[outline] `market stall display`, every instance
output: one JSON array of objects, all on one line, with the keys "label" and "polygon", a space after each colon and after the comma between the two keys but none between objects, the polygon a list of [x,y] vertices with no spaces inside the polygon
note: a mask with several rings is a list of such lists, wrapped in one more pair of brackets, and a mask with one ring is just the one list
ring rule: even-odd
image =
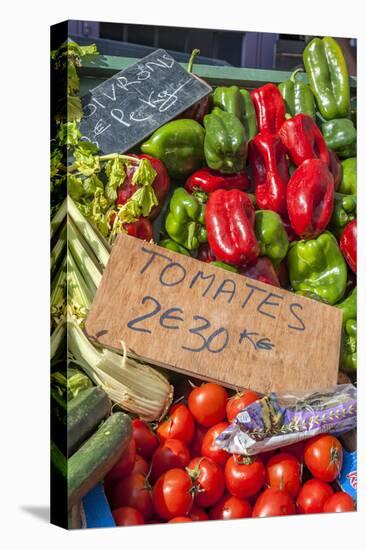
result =
[{"label": "market stall display", "polygon": [[[55,82],[68,67],[67,97],[54,97],[55,130],[51,148],[51,334],[52,460],[54,481],[66,496],[69,528],[82,526],[82,499],[102,484],[114,523],[120,526],[345,511],[356,509],[356,452],[344,446],[343,435],[356,429],[357,335],[357,206],[356,127],[350,111],[355,88],[350,82],[342,50],[334,38],[313,39],[303,51],[304,71],[296,71],[281,82],[262,82],[253,86],[237,82],[203,79],[192,63],[199,52],[194,51],[187,71],[178,64],[176,75],[189,75],[184,95],[180,99],[176,79],[170,93],[168,76],[165,91],[147,106],[154,110],[168,100],[177,107],[154,120],[150,130],[138,126],[136,112],[131,113],[136,126],[129,136],[120,119],[100,148],[90,117],[94,92],[80,100],[78,71],[89,54],[98,59],[96,48],[68,42],[52,53]],[[110,325],[90,331],[91,322],[101,318],[100,302],[108,305],[105,280],[113,281],[114,305],[130,307],[118,284],[126,272],[129,297],[138,295],[133,269],[137,269],[136,244],[187,269],[193,264],[201,274],[216,272],[227,281],[257,281],[257,291],[268,292],[266,304],[280,306],[270,299],[296,299],[289,307],[297,326],[286,323],[295,332],[306,327],[299,313],[307,304],[331,330],[324,340],[322,376],[333,383],[314,388],[314,377],[302,378],[302,392],[296,393],[296,376],[287,377],[291,392],[285,392],[286,379],[272,371],[271,377],[236,379],[234,367],[225,380],[216,377],[213,364],[224,347],[215,342],[216,336],[225,335],[225,327],[205,334],[210,321],[196,313],[201,324],[189,330],[214,357],[211,367],[191,367],[162,359],[146,352],[141,355],[126,334],[108,340],[119,311],[109,308]],[[176,307],[160,313],[160,325],[173,332],[183,320],[183,309]],[[250,331],[244,337],[256,350],[279,353],[269,337]],[[160,49],[149,56],[164,72],[176,63]],[[337,368],[347,379],[335,387]],[[113,80],[126,88],[126,76]],[[140,334],[152,331],[139,324]],[[167,349],[180,342],[178,335]]]}]

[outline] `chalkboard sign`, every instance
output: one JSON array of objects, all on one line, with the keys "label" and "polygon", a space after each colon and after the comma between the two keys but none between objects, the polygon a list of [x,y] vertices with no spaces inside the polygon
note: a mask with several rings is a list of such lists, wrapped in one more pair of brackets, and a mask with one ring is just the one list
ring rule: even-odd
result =
[{"label": "chalkboard sign", "polygon": [[332,386],[337,382],[342,321],[342,313],[339,309],[219,268],[121,233],[112,249],[111,255],[86,322],[87,335],[104,346],[120,349],[122,339],[132,352],[152,363],[203,379],[216,381],[232,388],[249,388],[264,393],[275,391],[315,390]]},{"label": "chalkboard sign", "polygon": [[84,115],[80,123],[80,130],[84,139],[95,143],[103,154],[114,152],[125,152],[153,133],[156,129],[183,112],[192,105],[210,93],[212,89],[209,85],[194,75],[189,73],[164,50],[160,49],[143,58],[139,62],[116,74],[92,90],[82,98],[82,103]]}]

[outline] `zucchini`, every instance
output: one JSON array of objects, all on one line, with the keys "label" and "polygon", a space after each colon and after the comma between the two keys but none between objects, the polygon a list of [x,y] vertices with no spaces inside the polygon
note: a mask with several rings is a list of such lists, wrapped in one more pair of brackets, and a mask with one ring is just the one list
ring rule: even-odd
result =
[{"label": "zucchini", "polygon": [[130,442],[132,435],[132,422],[129,416],[122,412],[118,412],[111,415],[87,441],[82,446],[81,448],[68,459],[68,508],[70,509],[92,488],[103,479],[127,448]]},{"label": "zucchini", "polygon": [[97,428],[100,423],[111,411],[111,400],[102,388],[93,386],[93,387],[80,391],[76,397],[67,402],[58,394],[57,390],[51,388],[52,406],[51,433],[54,440],[62,452],[68,459]]},{"label": "zucchini", "polygon": [[67,457],[70,457],[96,430],[100,423],[111,411],[111,401],[106,392],[100,387],[92,387],[82,391],[74,398],[68,402],[67,417]]}]

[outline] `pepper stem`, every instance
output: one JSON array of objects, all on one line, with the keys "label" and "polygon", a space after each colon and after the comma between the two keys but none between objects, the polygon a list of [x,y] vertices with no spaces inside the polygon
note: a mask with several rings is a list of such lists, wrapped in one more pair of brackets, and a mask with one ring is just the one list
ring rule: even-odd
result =
[{"label": "pepper stem", "polygon": [[296,75],[300,72],[304,72],[304,70],[301,66],[300,68],[298,68],[294,71],[293,72],[290,77],[291,82],[295,82],[296,78]]},{"label": "pepper stem", "polygon": [[196,57],[200,54],[200,50],[198,49],[194,49],[191,54],[187,67],[187,71],[190,73],[192,73],[194,61]]}]

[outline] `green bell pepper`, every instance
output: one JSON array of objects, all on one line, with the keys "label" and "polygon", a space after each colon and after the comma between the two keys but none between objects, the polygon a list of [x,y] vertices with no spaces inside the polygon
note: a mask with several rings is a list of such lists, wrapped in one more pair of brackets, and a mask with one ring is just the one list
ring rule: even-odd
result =
[{"label": "green bell pepper", "polygon": [[323,123],[321,128],[323,136],[328,147],[329,148],[335,151],[341,150],[352,145],[356,140],[356,130],[351,120],[346,118],[340,118],[328,121]]},{"label": "green bell pepper", "polygon": [[309,85],[296,79],[296,74],[304,69],[297,69],[292,74],[288,80],[278,85],[278,87],[284,100],[286,107],[286,113],[292,116],[302,113],[310,116],[315,120],[316,111],[314,95]]},{"label": "green bell pepper", "polygon": [[159,245],[169,250],[188,256],[190,256],[190,255],[189,251],[177,242],[169,238],[166,238],[159,242]]},{"label": "green bell pepper", "polygon": [[356,157],[357,153],[357,144],[355,140],[351,145],[347,146],[344,147],[336,151],[337,155],[342,159],[347,159],[352,157]]},{"label": "green bell pepper", "polygon": [[355,195],[349,195],[336,192],[334,196],[334,207],[332,216],[329,227],[329,230],[339,239],[343,230],[347,224],[356,218],[357,199]]},{"label": "green bell pepper", "polygon": [[258,133],[257,120],[255,108],[249,91],[241,87],[240,92],[243,99],[244,107],[244,113],[241,122],[243,123],[248,141],[254,138],[257,133]]},{"label": "green bell pepper", "polygon": [[234,85],[229,87],[220,86],[216,88],[213,94],[213,106],[219,108],[224,111],[235,115],[242,123],[245,129],[246,136],[250,141],[257,133],[257,122],[255,110],[250,94],[246,89],[239,89],[239,87]]},{"label": "green bell pepper", "polygon": [[350,320],[346,322],[343,332],[341,343],[340,366],[341,370],[348,373],[354,373],[357,369],[357,320]]},{"label": "green bell pepper", "polygon": [[210,262],[210,265],[214,265],[215,266],[220,267],[228,271],[238,273],[238,268],[224,262],[218,261],[212,261],[214,262]]},{"label": "green bell pepper", "polygon": [[340,358],[340,369],[345,372],[350,373],[354,373],[357,368],[357,288],[355,287],[349,295],[343,301],[335,306],[343,311],[343,323]]},{"label": "green bell pepper", "polygon": [[215,107],[212,112],[204,117],[204,125],[206,129],[204,144],[204,152],[206,161],[209,167],[215,170],[219,170],[223,173],[233,173],[241,171],[244,167],[246,162],[248,146],[244,127],[236,115],[223,111],[219,108]]},{"label": "green bell pepper", "polygon": [[200,244],[207,241],[207,234],[204,222],[205,210],[205,205],[200,203],[194,196],[189,194],[182,186],[175,189],[169,204],[169,210],[165,222],[165,228],[167,233],[172,240],[189,250],[194,250],[198,248]]},{"label": "green bell pepper", "polygon": [[204,139],[205,133],[204,129],[197,121],[190,119],[178,119],[170,122],[162,126],[155,131],[150,138],[141,145],[142,152],[157,158],[163,162],[172,178],[185,178],[202,166],[204,158]]},{"label": "green bell pepper", "polygon": [[357,195],[357,159],[354,157],[341,161],[342,171],[342,175],[340,184],[338,190],[341,194],[342,193],[353,195]]},{"label": "green bell pepper", "polygon": [[345,299],[335,305],[337,308],[342,310],[343,314],[343,324],[352,319],[356,319],[357,315],[357,287],[355,287]]},{"label": "green bell pepper", "polygon": [[269,210],[258,210],[255,214],[255,234],[260,246],[260,255],[268,257],[277,266],[287,254],[289,244],[288,237],[280,216],[276,212]]},{"label": "green bell pepper", "polygon": [[350,108],[350,92],[348,71],[346,61],[342,49],[335,39],[331,37],[325,37],[322,39],[314,37],[305,48],[303,54],[303,60],[310,86],[313,92],[320,112],[324,119],[329,120],[348,116]]},{"label": "green bell pepper", "polygon": [[329,231],[325,231],[315,239],[295,241],[290,244],[289,250],[287,256],[287,261],[291,286],[296,291],[301,291],[307,293],[314,293],[329,304],[336,304],[342,297],[346,289],[347,279],[347,266],[336,239]]}]

